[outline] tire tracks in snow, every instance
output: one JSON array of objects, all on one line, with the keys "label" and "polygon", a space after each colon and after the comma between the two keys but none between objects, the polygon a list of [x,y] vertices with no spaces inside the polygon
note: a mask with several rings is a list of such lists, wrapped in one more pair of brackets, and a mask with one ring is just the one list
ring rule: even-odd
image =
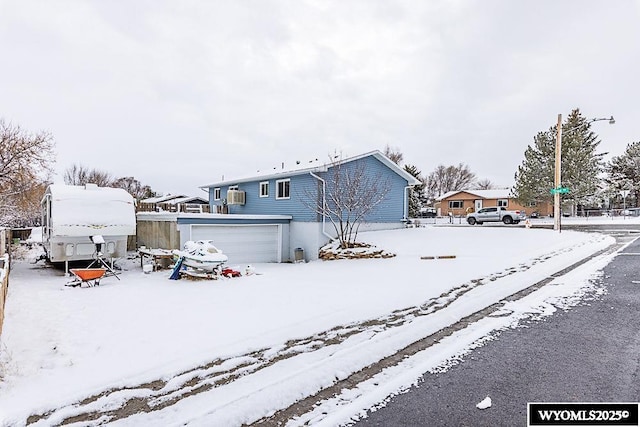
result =
[{"label": "tire tracks in snow", "polygon": [[[525,271],[553,257],[574,249],[565,248],[538,257],[532,260],[487,276],[471,280],[417,306],[395,310],[386,316],[336,327],[304,338],[290,340],[280,345],[222,359],[215,359],[208,363],[185,371],[169,379],[161,379],[133,386],[109,389],[72,404],[29,416],[25,424],[65,425],[75,423],[98,425],[125,418],[138,413],[148,413],[169,407],[183,399],[229,384],[238,379],[265,369],[279,362],[333,345],[339,345],[349,338],[362,333],[374,335],[400,327],[418,318],[430,315],[444,309],[472,290],[490,284],[499,279]],[[525,296],[545,285],[554,279],[602,254],[615,252],[622,244],[616,243],[583,259],[537,283],[463,319],[450,326],[417,341],[398,352],[335,382],[317,393],[254,423],[258,425],[283,425],[288,420],[312,410],[317,402],[333,396],[344,388],[349,388],[388,367],[397,364],[405,358],[433,345],[443,338],[496,311],[507,301],[516,300]]]}]

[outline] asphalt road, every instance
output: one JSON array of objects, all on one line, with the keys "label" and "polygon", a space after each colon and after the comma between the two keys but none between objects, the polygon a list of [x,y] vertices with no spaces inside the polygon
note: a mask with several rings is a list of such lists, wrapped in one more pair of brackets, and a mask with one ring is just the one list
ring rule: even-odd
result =
[{"label": "asphalt road", "polygon": [[[608,290],[606,294],[566,311],[561,310],[543,320],[528,322],[525,327],[504,331],[496,339],[473,351],[459,364],[440,374],[425,374],[417,386],[393,398],[385,407],[371,413],[356,425],[365,426],[527,426],[527,402],[638,402],[640,398],[640,238],[630,245],[605,268],[603,286]],[[489,395],[493,404],[489,409],[479,410],[475,405]]]}]

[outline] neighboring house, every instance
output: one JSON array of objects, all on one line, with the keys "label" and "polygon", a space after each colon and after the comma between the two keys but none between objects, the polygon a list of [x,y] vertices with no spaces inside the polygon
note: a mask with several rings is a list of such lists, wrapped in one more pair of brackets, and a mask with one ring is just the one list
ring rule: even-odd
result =
[{"label": "neighboring house", "polygon": [[[335,170],[333,163],[321,164],[317,162],[302,165],[298,162],[296,169],[288,170],[284,168],[244,178],[224,180],[201,186],[208,191],[211,214],[178,214],[173,216],[181,245],[187,240],[213,240],[215,245],[228,255],[230,264],[244,262],[280,262],[293,261],[303,251],[306,260],[317,259],[318,249],[336,235],[329,221],[309,206],[324,200],[327,184]],[[382,202],[375,207],[365,219],[360,230],[403,228],[407,218],[408,204],[408,188],[420,183],[379,151],[371,152],[342,160],[340,164],[342,169],[357,168],[365,171],[366,175],[387,184],[388,189]],[[161,220],[158,214],[139,214],[139,220]]]},{"label": "neighboring house", "polygon": [[471,190],[451,191],[436,199],[435,207],[438,211],[439,215],[446,216],[450,214],[457,216],[463,216],[470,212],[479,210],[484,207],[495,207],[493,206],[505,207],[510,210],[524,210],[529,217],[533,212],[537,212],[542,216],[551,215],[553,207],[549,202],[531,203],[524,206],[518,203],[510,194],[510,189],[493,189],[491,190]]},{"label": "neighboring house", "polygon": [[165,211],[170,212],[180,212],[203,213],[209,212],[209,202],[206,198],[195,196],[189,196],[182,194],[169,194],[162,196],[158,196],[141,200],[138,203],[138,211],[157,212]]}]

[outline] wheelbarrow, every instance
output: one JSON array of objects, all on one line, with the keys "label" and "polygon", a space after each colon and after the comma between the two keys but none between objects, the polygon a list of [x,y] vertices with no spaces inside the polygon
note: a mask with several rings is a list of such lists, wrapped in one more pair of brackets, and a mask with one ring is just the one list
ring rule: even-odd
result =
[{"label": "wheelbarrow", "polygon": [[87,288],[88,287],[98,286],[102,277],[104,277],[107,270],[106,268],[78,268],[68,270],[74,275],[74,279],[66,284],[65,286],[69,286],[73,287],[82,286],[82,284],[87,284]]}]

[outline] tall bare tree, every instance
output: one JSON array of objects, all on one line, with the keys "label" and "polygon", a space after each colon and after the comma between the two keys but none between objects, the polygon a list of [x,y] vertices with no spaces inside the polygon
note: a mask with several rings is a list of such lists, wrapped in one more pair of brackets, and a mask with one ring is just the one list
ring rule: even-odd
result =
[{"label": "tall bare tree", "polygon": [[84,185],[88,183],[92,183],[102,187],[106,187],[111,186],[114,181],[114,179],[110,173],[96,169],[90,169],[80,164],[74,164],[65,170],[64,177],[64,182],[69,185]]},{"label": "tall bare tree", "polygon": [[400,149],[395,147],[393,148],[391,147],[387,144],[384,149],[383,154],[399,166],[402,163],[403,159],[403,153],[399,150]]},{"label": "tall bare tree", "polygon": [[461,163],[456,166],[448,166],[440,165],[427,177],[426,190],[429,197],[434,198],[439,197],[450,191],[469,189],[475,182],[476,176],[467,165]]},{"label": "tall bare tree", "polygon": [[476,182],[475,188],[479,190],[490,190],[495,188],[495,184],[488,179],[483,179]]},{"label": "tall bare tree", "polygon": [[361,161],[344,163],[342,157],[330,157],[327,172],[321,175],[324,181],[324,195],[322,187],[316,191],[304,191],[303,203],[310,209],[329,220],[333,227],[342,248],[353,247],[356,243],[359,226],[367,221],[367,217],[385,198],[391,188],[389,180],[380,174],[370,174],[365,163]]},{"label": "tall bare tree", "polygon": [[123,177],[115,180],[112,184],[113,187],[121,188],[125,190],[130,194],[137,200],[140,200],[156,196],[156,193],[152,190],[150,186],[144,185],[139,181],[133,177]]},{"label": "tall bare tree", "polygon": [[148,185],[144,185],[138,180],[131,176],[115,178],[108,172],[96,169],[91,169],[79,164],[74,164],[66,170],[64,176],[65,183],[69,185],[84,185],[88,183],[92,183],[102,187],[110,187],[121,188],[125,190],[137,200],[141,200],[147,198],[157,195]]},{"label": "tall bare tree", "polygon": [[29,225],[39,217],[39,201],[43,194],[42,189],[51,176],[55,160],[54,143],[51,134],[47,132],[30,133],[17,126],[0,119],[0,225],[11,226]]}]

